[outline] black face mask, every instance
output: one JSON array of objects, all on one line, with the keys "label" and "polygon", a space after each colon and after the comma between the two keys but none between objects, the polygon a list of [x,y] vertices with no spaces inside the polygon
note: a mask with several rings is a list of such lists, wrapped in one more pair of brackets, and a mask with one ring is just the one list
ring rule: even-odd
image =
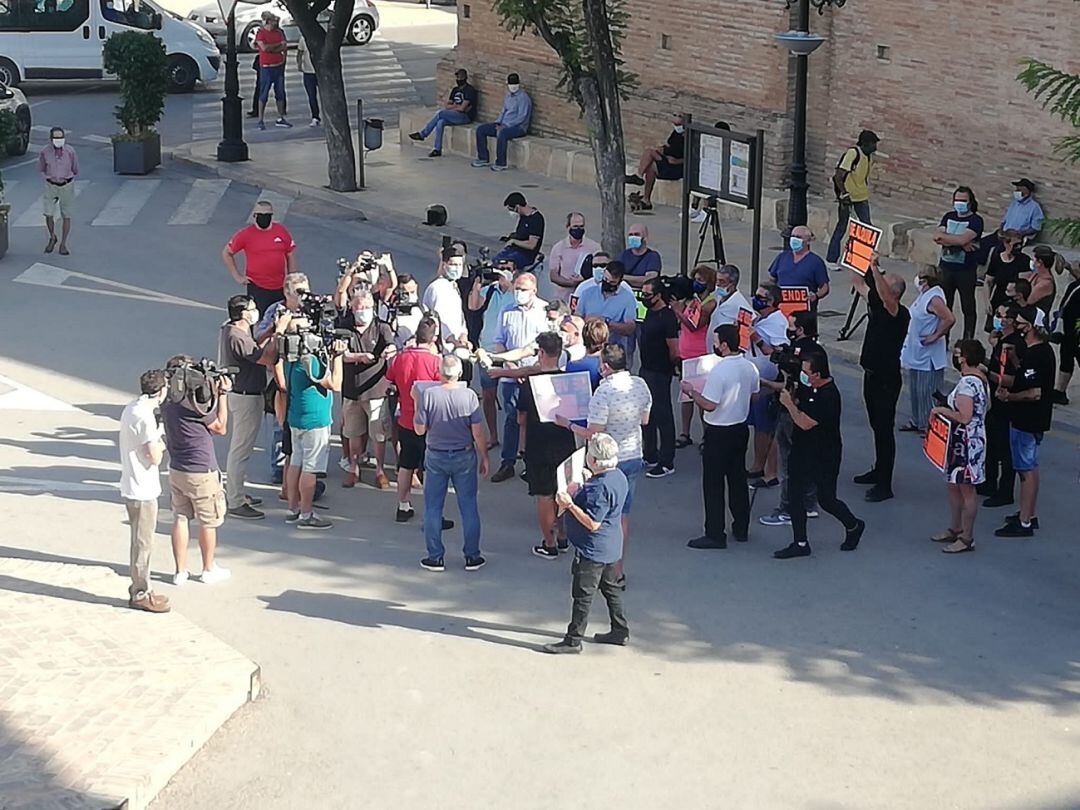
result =
[{"label": "black face mask", "polygon": [[614,293],[618,288],[618,284],[615,282],[609,282],[605,280],[601,282],[601,288],[604,293]]},{"label": "black face mask", "polygon": [[798,339],[798,335],[796,330],[789,329],[785,332],[789,341],[793,342]]},{"label": "black face mask", "polygon": [[467,83],[467,79],[461,78],[456,78],[456,84],[458,87],[462,87]]},{"label": "black face mask", "polygon": [[256,213],[254,217],[255,224],[261,229],[267,229],[270,227],[272,220],[272,213]]},{"label": "black face mask", "polygon": [[568,229],[568,232],[571,238],[575,239],[580,241],[583,237],[585,233],[585,227],[573,227]]}]

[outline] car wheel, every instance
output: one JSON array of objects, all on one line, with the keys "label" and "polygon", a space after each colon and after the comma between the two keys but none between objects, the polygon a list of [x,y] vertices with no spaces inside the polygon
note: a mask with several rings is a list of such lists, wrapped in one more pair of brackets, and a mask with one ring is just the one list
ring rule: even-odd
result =
[{"label": "car wheel", "polygon": [[240,49],[246,52],[254,52],[257,50],[255,40],[257,34],[260,27],[258,23],[250,23],[244,30],[238,45]]},{"label": "car wheel", "polygon": [[349,43],[355,45],[365,45],[371,40],[374,33],[374,22],[372,18],[366,15],[360,14],[353,18],[350,24],[346,37]]},{"label": "car wheel", "polygon": [[14,63],[5,58],[0,57],[0,82],[9,87],[14,87],[18,86],[20,79],[19,72]]},{"label": "car wheel", "polygon": [[185,55],[176,54],[168,57],[167,68],[170,93],[189,93],[194,89],[198,76],[198,68],[192,59]]},{"label": "car wheel", "polygon": [[11,156],[18,156],[25,155],[29,146],[31,131],[31,114],[28,106],[22,106],[16,112],[16,137],[9,143],[7,148],[8,152]]}]

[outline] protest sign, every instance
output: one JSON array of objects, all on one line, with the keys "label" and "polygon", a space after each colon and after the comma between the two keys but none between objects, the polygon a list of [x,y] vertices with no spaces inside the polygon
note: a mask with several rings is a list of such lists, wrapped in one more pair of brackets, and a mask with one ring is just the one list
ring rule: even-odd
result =
[{"label": "protest sign", "polygon": [[[682,364],[682,381],[690,383],[696,392],[701,393],[709,372],[721,359],[716,355],[712,353],[695,358],[684,360]],[[680,402],[691,402],[691,397],[684,393],[680,393]]]},{"label": "protest sign", "polygon": [[580,486],[584,484],[587,471],[585,465],[586,448],[582,447],[573,453],[556,468],[557,492],[567,492],[570,484],[575,483]]},{"label": "protest sign", "polygon": [[946,417],[936,413],[931,418],[923,447],[925,455],[936,468],[943,473],[947,471],[949,460],[950,449],[953,445],[954,436],[957,425]]},{"label": "protest sign", "polygon": [[796,312],[805,311],[810,309],[810,291],[809,287],[801,286],[796,287],[780,287],[781,295],[780,310],[787,318]]},{"label": "protest sign", "polygon": [[864,276],[870,270],[873,254],[877,252],[883,230],[861,222],[852,217],[848,222],[847,237],[847,242],[841,257],[841,266]]},{"label": "protest sign", "polygon": [[754,315],[753,311],[744,308],[740,308],[736,317],[736,324],[739,329],[739,349],[745,352],[750,350],[751,342],[751,333],[753,326]]},{"label": "protest sign", "polygon": [[571,421],[586,419],[592,394],[591,378],[588,371],[566,373],[536,375],[528,377],[540,422],[554,422],[557,415]]}]

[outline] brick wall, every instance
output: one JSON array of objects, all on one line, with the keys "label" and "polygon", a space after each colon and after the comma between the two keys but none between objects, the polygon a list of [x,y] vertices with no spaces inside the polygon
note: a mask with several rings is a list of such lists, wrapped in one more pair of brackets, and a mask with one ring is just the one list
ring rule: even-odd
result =
[{"label": "brick wall", "polygon": [[[974,186],[987,219],[996,221],[1012,190],[1008,182],[1022,175],[1032,177],[1050,214],[1080,211],[1080,169],[1065,166],[1051,156],[1051,143],[1070,129],[1043,112],[1014,79],[1019,59],[1030,54],[1072,71],[1080,71],[1080,10],[1074,0],[1002,0],[969,8],[920,0],[893,0],[870,3],[849,3],[842,9],[812,14],[811,28],[829,39],[810,59],[808,147],[811,191],[826,193],[837,156],[863,127],[873,128],[884,138],[874,184],[879,205],[908,213],[934,217],[946,209],[950,189],[959,182]],[[639,75],[639,86],[623,108],[629,155],[665,136],[669,110],[687,110],[703,121],[727,120],[736,130],[766,130],[766,187],[782,188],[790,155],[793,60],[772,41],[772,34],[794,26],[781,0],[627,0],[632,22],[623,48],[628,68]],[[576,105],[555,88],[560,68],[548,46],[528,32],[515,39],[501,27],[487,0],[459,0],[459,46],[440,67],[439,87],[445,93],[455,65],[467,66],[481,91],[481,117],[488,119],[499,112],[506,72],[517,71],[535,102],[534,132],[582,141],[586,135]]]}]

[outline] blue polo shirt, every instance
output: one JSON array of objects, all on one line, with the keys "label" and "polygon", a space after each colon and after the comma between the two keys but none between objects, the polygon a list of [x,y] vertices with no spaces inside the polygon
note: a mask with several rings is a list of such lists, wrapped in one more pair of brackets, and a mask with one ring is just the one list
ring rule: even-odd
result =
[{"label": "blue polo shirt", "polygon": [[[576,314],[582,318],[599,317],[608,322],[623,323],[636,321],[637,301],[633,292],[629,286],[620,285],[616,292],[605,297],[600,285],[595,285],[583,291],[578,301]],[[620,345],[629,353],[633,340],[633,336],[618,335],[611,333],[608,343]]]},{"label": "blue polo shirt", "polygon": [[615,469],[594,476],[588,480],[573,498],[573,502],[593,520],[601,524],[597,531],[591,533],[571,514],[564,518],[568,539],[582,556],[596,563],[609,564],[617,562],[623,555],[623,538],[621,522],[622,510],[628,491],[628,482],[622,471]]},{"label": "blue polo shirt", "polygon": [[1034,198],[1030,196],[1022,200],[1013,200],[1008,207],[1002,222],[1002,230],[1014,229],[1022,232],[1030,230],[1041,231],[1044,220],[1044,213],[1040,205]]},{"label": "blue polo shirt", "polygon": [[769,269],[769,274],[780,287],[807,287],[812,291],[816,291],[825,284],[829,282],[828,272],[824,261],[816,253],[808,252],[798,263],[794,259],[794,254],[789,250],[785,249],[774,259]]}]

